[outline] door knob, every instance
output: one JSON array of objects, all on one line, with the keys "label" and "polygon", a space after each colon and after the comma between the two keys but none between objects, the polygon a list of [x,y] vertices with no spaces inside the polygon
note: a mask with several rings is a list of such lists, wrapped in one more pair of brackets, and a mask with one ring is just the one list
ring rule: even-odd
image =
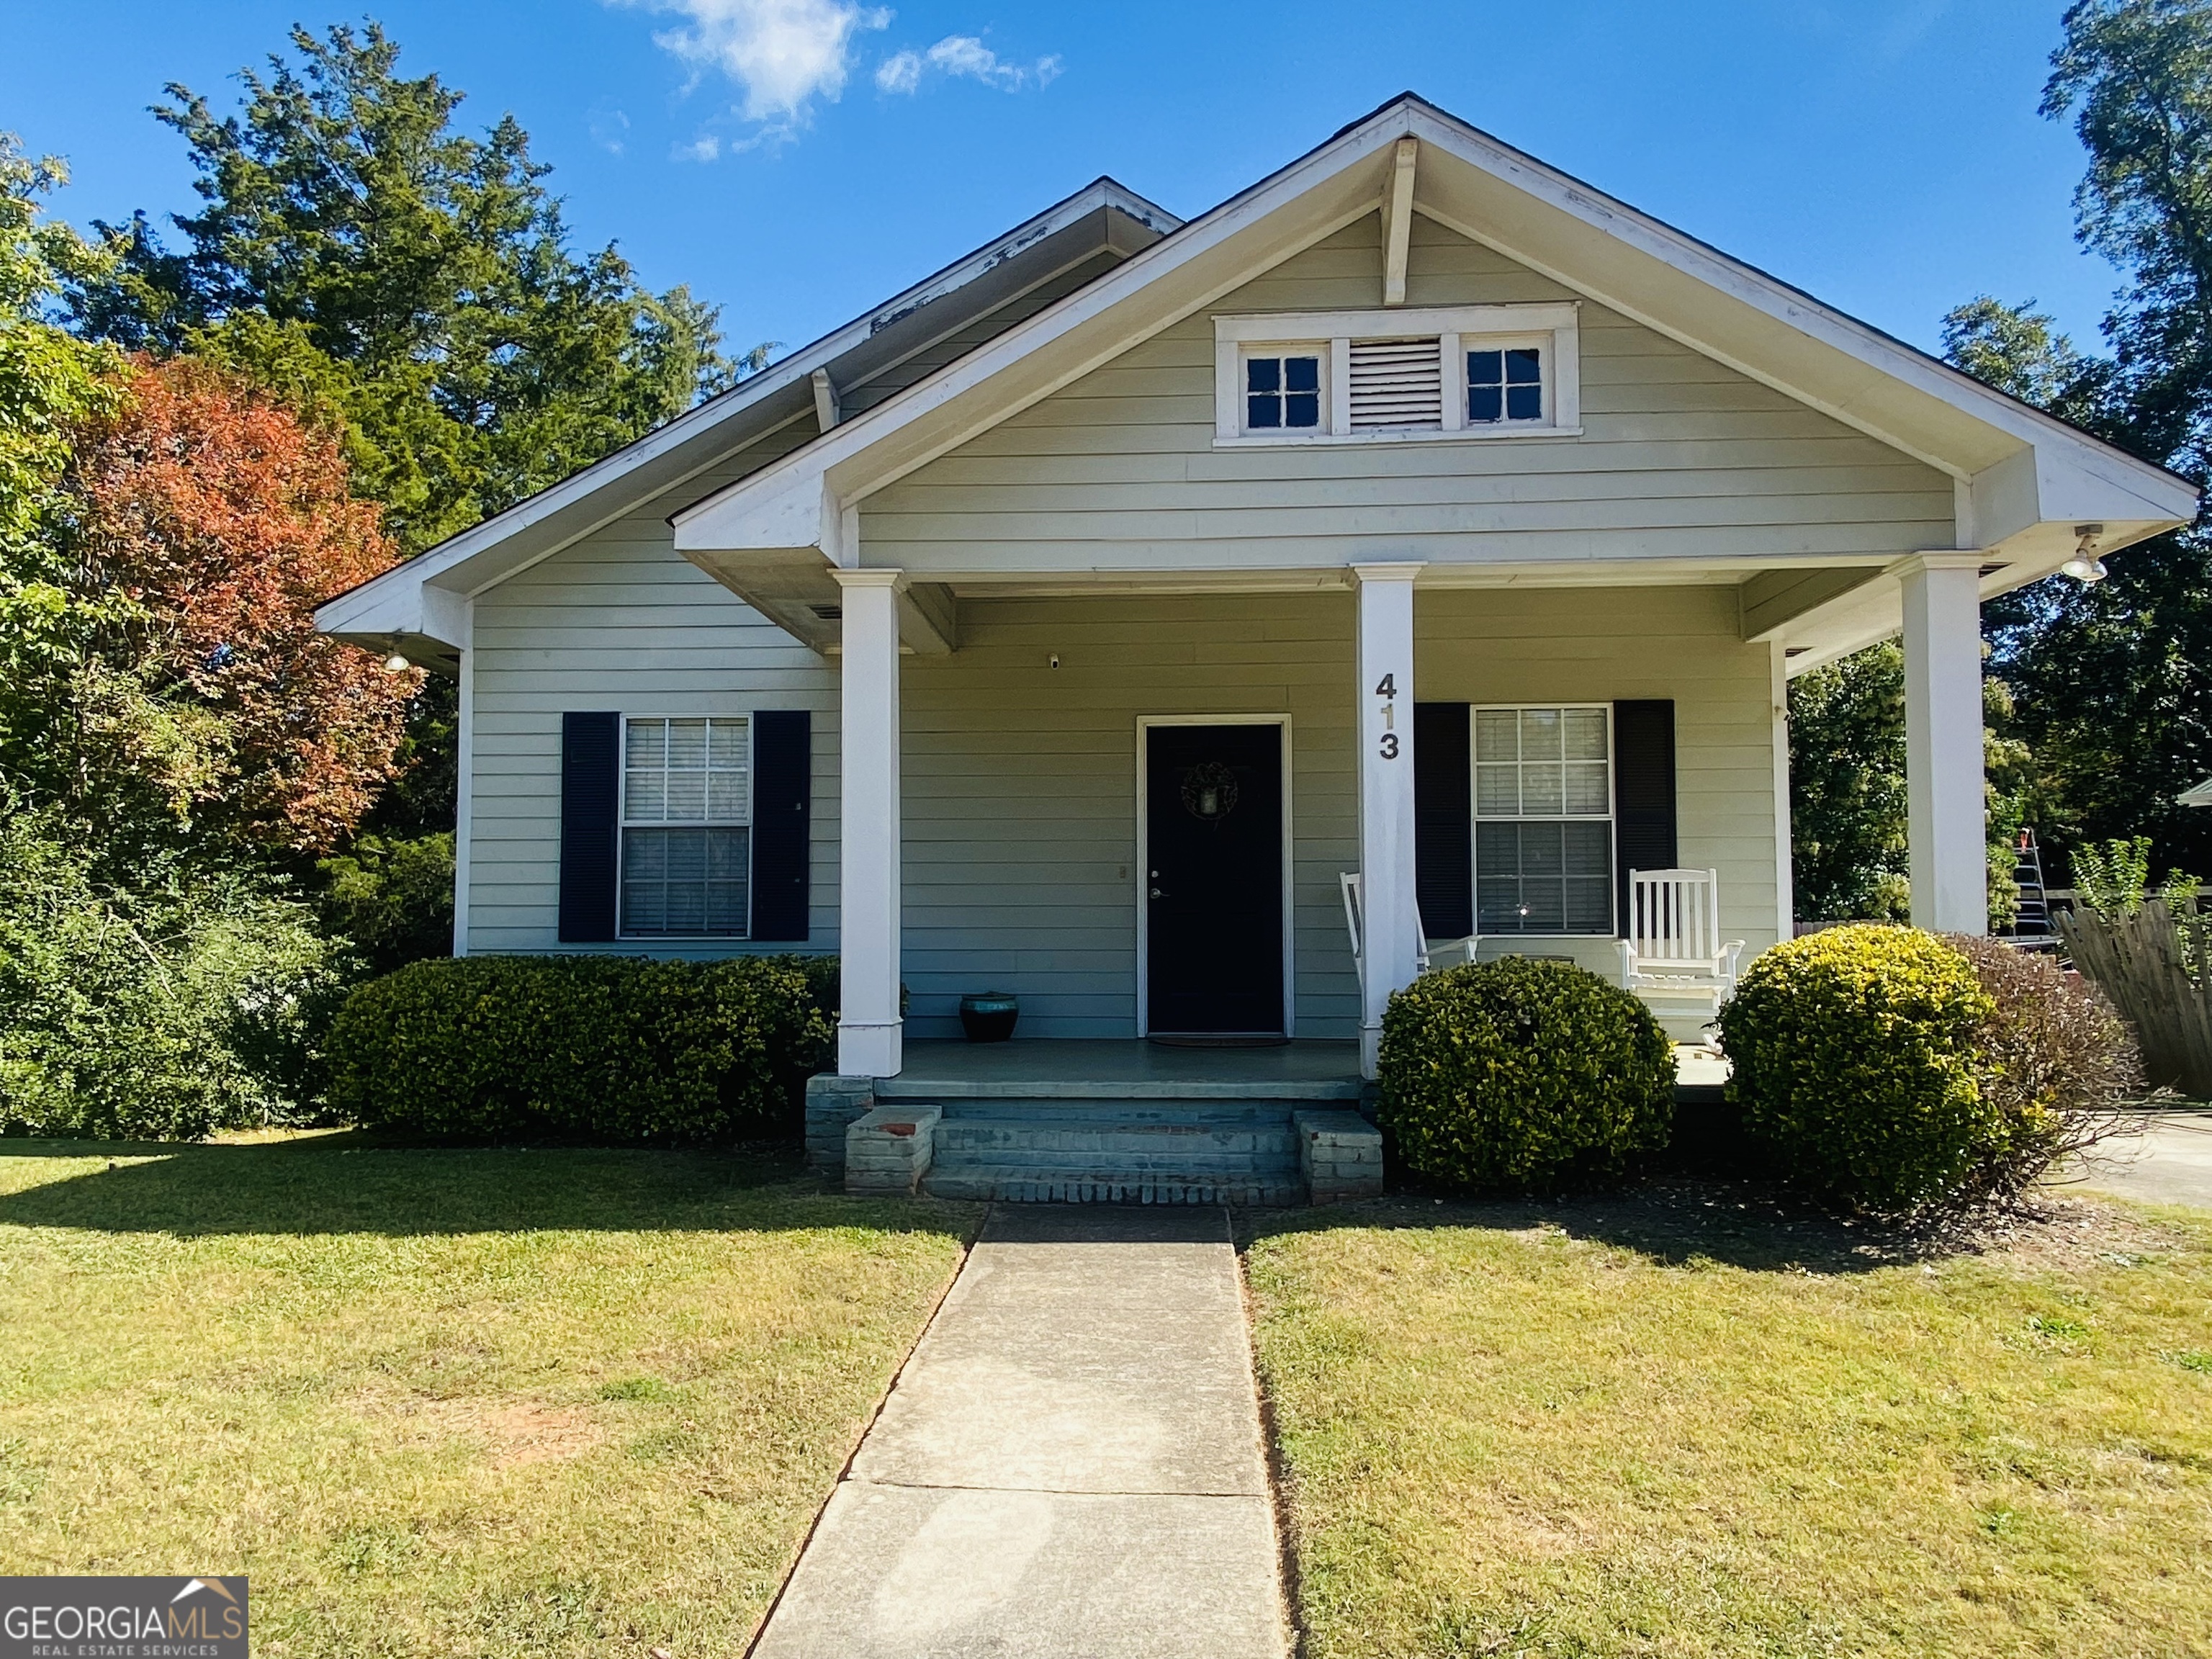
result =
[{"label": "door knob", "polygon": [[1164,896],[1162,890],[1155,887],[1150,890],[1150,897],[1156,899]]}]

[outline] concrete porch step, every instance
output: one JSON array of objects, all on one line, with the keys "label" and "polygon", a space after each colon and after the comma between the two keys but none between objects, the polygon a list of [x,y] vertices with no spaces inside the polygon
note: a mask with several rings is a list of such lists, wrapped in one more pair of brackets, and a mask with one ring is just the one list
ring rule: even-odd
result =
[{"label": "concrete porch step", "polygon": [[1048,1120],[975,1121],[949,1115],[940,1120],[936,1136],[936,1157],[1024,1152],[1158,1161],[1203,1160],[1210,1166],[1229,1160],[1267,1160],[1295,1164],[1297,1141],[1289,1122],[1266,1127],[1098,1121],[1071,1124]]}]

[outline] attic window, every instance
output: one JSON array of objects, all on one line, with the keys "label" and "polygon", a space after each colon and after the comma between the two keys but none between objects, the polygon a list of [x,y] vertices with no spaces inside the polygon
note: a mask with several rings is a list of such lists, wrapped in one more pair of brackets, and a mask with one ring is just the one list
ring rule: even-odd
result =
[{"label": "attic window", "polygon": [[1344,443],[1579,434],[1578,307],[1563,303],[1293,314],[1217,316],[1216,443],[1224,446]]}]

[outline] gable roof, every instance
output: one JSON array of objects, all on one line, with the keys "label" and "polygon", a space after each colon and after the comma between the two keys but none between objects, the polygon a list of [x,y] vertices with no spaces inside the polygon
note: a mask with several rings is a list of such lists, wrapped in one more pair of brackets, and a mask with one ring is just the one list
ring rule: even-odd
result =
[{"label": "gable roof", "polygon": [[1181,220],[1104,176],[857,318],[580,471],[319,608],[320,630],[382,649],[401,649],[425,665],[448,667],[460,646],[464,601],[797,421],[811,431],[817,420],[816,373],[826,373],[834,395],[848,402],[873,401],[904,388],[902,370],[965,331],[989,335],[1018,319],[1028,295],[1115,264],[1180,226]]},{"label": "gable roof", "polygon": [[[673,515],[676,547],[750,599],[748,571],[788,566],[794,553],[823,565],[858,562],[850,519],[859,501],[1378,207],[1397,173],[1400,140],[1419,142],[1411,210],[1950,476],[1956,483],[1960,544],[2003,551],[1987,592],[2045,575],[2074,550],[2075,523],[2101,523],[2104,553],[2190,520],[2197,495],[2190,483],[2094,439],[1406,94],[1186,226],[1152,217],[1127,258],[851,419],[825,429]],[[428,615],[409,593],[478,592],[541,553],[545,537],[510,513],[424,557],[443,562],[416,576],[420,560],[325,608],[324,627],[356,637],[366,621]],[[1850,637],[1895,630],[1881,604],[1867,611],[1863,594]]]}]

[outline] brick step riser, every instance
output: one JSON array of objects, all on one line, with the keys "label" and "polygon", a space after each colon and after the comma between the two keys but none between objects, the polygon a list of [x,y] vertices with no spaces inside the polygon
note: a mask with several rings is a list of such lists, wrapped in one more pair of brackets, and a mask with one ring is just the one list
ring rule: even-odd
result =
[{"label": "brick step riser", "polygon": [[972,1201],[1130,1203],[1205,1205],[1231,1203],[1271,1206],[1304,1204],[1307,1194],[1294,1173],[1276,1180],[1178,1180],[1170,1176],[1136,1176],[1127,1172],[973,1168],[934,1170],[922,1180],[923,1191],[937,1198]]},{"label": "brick step riser", "polygon": [[1162,1101],[1142,1099],[951,1099],[933,1102],[947,1121],[978,1122],[1017,1121],[1108,1122],[1181,1125],[1288,1126],[1297,1104],[1287,1102],[1248,1102]]}]

